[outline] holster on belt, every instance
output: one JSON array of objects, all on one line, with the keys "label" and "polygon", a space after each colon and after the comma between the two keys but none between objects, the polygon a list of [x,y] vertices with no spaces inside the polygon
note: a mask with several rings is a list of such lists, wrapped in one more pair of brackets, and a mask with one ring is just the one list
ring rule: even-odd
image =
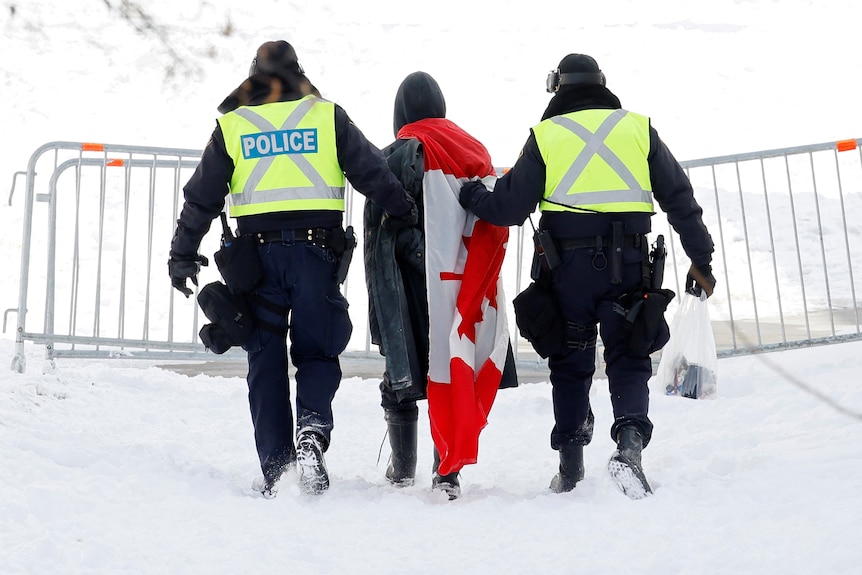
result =
[{"label": "holster on belt", "polygon": [[236,294],[249,293],[259,284],[263,277],[263,271],[258,254],[256,242],[251,236],[235,236],[229,226],[225,212],[221,212],[220,216],[223,229],[220,248],[214,255],[215,262],[230,292]]},{"label": "holster on belt", "polygon": [[337,258],[335,276],[337,284],[342,284],[346,279],[354,250],[357,242],[353,226],[348,226],[344,231],[339,229],[333,230],[334,234],[342,234],[342,241],[333,241],[332,249]]},{"label": "holster on belt", "polygon": [[627,340],[630,351],[639,356],[646,356],[662,348],[669,340],[669,328],[663,314],[676,294],[671,290],[661,288],[664,270],[666,251],[663,234],[658,236],[652,250],[648,251],[647,239],[643,237],[640,244],[643,253],[642,268],[642,279],[640,288],[621,296],[614,304],[614,310],[626,319],[615,336],[604,343],[609,350],[620,341]]}]

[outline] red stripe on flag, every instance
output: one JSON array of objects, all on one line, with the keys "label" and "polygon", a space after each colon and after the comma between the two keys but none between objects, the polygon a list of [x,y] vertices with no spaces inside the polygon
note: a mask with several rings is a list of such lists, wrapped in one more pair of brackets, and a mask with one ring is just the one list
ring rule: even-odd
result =
[{"label": "red stripe on flag", "polygon": [[432,437],[441,459],[438,471],[442,476],[459,470],[466,465],[477,463],[479,437],[482,430],[486,427],[488,415],[495,399],[502,373],[492,361],[487,360],[475,378],[473,369],[459,358],[453,358],[450,364],[452,380],[451,385],[430,381],[427,390]]},{"label": "red stripe on flag", "polygon": [[460,274],[452,272],[440,272],[439,276],[441,280],[446,281],[460,280],[463,278],[463,274]]}]

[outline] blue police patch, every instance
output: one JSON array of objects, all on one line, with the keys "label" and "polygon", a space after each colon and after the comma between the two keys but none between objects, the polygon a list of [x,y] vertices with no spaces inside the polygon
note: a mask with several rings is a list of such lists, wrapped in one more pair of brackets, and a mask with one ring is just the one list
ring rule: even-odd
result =
[{"label": "blue police patch", "polygon": [[318,149],[317,128],[284,130],[244,135],[240,137],[244,159],[252,159],[287,154],[300,154],[317,153]]}]

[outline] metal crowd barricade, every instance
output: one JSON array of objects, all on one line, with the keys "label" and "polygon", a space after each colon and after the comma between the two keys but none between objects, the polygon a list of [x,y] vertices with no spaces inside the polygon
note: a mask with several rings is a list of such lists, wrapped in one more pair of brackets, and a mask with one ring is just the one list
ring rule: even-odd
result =
[{"label": "metal crowd barricade", "polygon": [[[245,355],[238,349],[221,356],[206,353],[197,336],[203,322],[195,302],[179,300],[166,275],[167,250],[182,203],[182,188],[199,161],[199,150],[52,141],[33,152],[26,171],[15,174],[26,176],[18,305],[4,313],[4,332],[9,311],[17,314],[16,344],[12,370],[25,371],[24,341],[44,344],[48,363],[59,357],[122,357],[164,359],[239,359]],[[856,289],[862,264],[859,217],[862,210],[862,139],[834,142],[682,162],[717,247],[712,267],[719,284],[709,306],[720,357],[862,338]],[[517,333],[511,301],[529,281],[533,229],[528,225],[513,229],[503,270],[510,330],[519,360],[543,363]],[[356,258],[343,288],[348,295],[355,329],[349,352],[373,355],[366,325],[367,303],[362,260]],[[661,210],[657,210],[650,240],[663,233],[669,249],[665,285],[682,295],[689,262]],[[362,209],[354,210],[354,193],[346,191],[346,223],[362,230]],[[218,232],[208,233],[200,250],[208,256],[218,249]],[[200,286],[220,278],[214,265],[201,269]],[[668,310],[668,322],[676,309],[678,297]]]},{"label": "metal crowd barricade", "polygon": [[[25,371],[24,341],[44,344],[47,362],[61,356],[97,357],[134,356],[139,351],[152,358],[160,350],[171,357],[196,356],[202,347],[195,339],[198,322],[197,306],[190,306],[180,324],[166,273],[166,249],[180,205],[181,187],[197,165],[201,152],[197,150],[52,141],[33,152],[27,166],[18,306],[4,313],[4,328],[9,311],[17,313],[16,344],[12,370]],[[174,323],[183,327],[183,338],[174,333]],[[50,173],[50,178],[37,178],[38,173]],[[73,168],[74,178],[62,177]],[[44,250],[33,249],[43,243]]]},{"label": "metal crowd barricade", "polygon": [[[861,339],[857,287],[862,269],[862,237],[858,219],[862,216],[862,138],[682,162],[704,212],[704,220],[717,246],[712,268],[719,284],[709,303],[719,356],[726,356]],[[676,292],[680,293],[689,264],[674,234],[665,232],[671,246],[669,262],[673,265]],[[662,229],[669,230],[665,219]]]},{"label": "metal crowd barricade", "polygon": [[[703,209],[703,219],[715,242],[713,272],[719,283],[708,304],[719,357],[862,339],[857,291],[862,263],[862,138],[826,143],[680,162],[694,186],[696,199]],[[658,204],[649,241],[663,233],[669,250],[664,285],[678,294],[665,315],[670,324],[677,308],[690,262]],[[516,258],[505,263],[509,318],[515,318],[510,299],[529,283],[532,230],[527,223],[514,233]],[[515,349],[526,357],[538,357],[522,342]],[[537,225],[539,213],[530,216]]]}]

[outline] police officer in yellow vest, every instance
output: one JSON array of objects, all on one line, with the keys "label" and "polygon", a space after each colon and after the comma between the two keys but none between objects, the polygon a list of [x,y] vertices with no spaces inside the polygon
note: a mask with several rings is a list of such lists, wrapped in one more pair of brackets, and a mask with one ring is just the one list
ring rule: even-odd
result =
[{"label": "police officer in yellow vest", "polygon": [[[594,372],[597,335],[601,333],[614,417],[610,435],[618,445],[607,469],[626,495],[636,499],[652,493],[641,464],[641,451],[650,441],[653,425],[648,416],[648,381],[652,373],[649,352],[633,350],[629,339],[622,336],[626,319],[620,311],[620,302],[643,286],[647,243],[654,198],[668,217],[692,263],[686,289],[699,295],[702,290],[711,295],[715,282],[711,268],[713,243],[705,226],[689,180],[646,117],[623,109],[618,98],[605,86],[605,77],[593,57],[570,53],[548,77],[547,90],[554,94],[538,125],[534,127],[514,167],[497,181],[492,194],[479,182],[469,182],[461,188],[460,203],[481,218],[498,225],[521,225],[538,206],[542,213],[538,230],[549,256],[539,280],[546,282],[564,320],[562,342],[548,354],[555,420],[550,446],[560,454],[559,473],[552,479],[551,489],[558,493],[572,490],[584,476],[583,447],[591,442],[594,420],[588,397]],[[667,342],[667,332],[651,351]]]},{"label": "police officer in yellow vest", "polygon": [[[307,493],[320,493],[330,486],[323,454],[328,448],[333,425],[332,402],[342,376],[338,357],[347,345],[352,329],[346,300],[340,292],[336,276],[336,245],[344,240],[343,219],[345,175],[355,189],[380,205],[388,215],[388,224],[396,229],[416,223],[416,204],[389,169],[380,151],[370,143],[339,106],[323,99],[305,75],[292,46],[285,41],[265,42],[258,50],[248,78],[219,105],[221,116],[196,170],[184,188],[184,203],[171,246],[169,270],[173,286],[188,297],[193,291],[185,284],[188,277],[197,285],[197,274],[207,259],[197,253],[203,237],[224,208],[226,195],[240,235],[254,239],[262,270],[262,278],[249,298],[257,326],[247,343],[249,400],[256,444],[263,476],[254,486],[267,497],[275,496],[276,483],[285,471],[297,463],[300,485]],[[290,358],[296,369],[296,444],[288,377],[288,336],[290,340]]]}]

